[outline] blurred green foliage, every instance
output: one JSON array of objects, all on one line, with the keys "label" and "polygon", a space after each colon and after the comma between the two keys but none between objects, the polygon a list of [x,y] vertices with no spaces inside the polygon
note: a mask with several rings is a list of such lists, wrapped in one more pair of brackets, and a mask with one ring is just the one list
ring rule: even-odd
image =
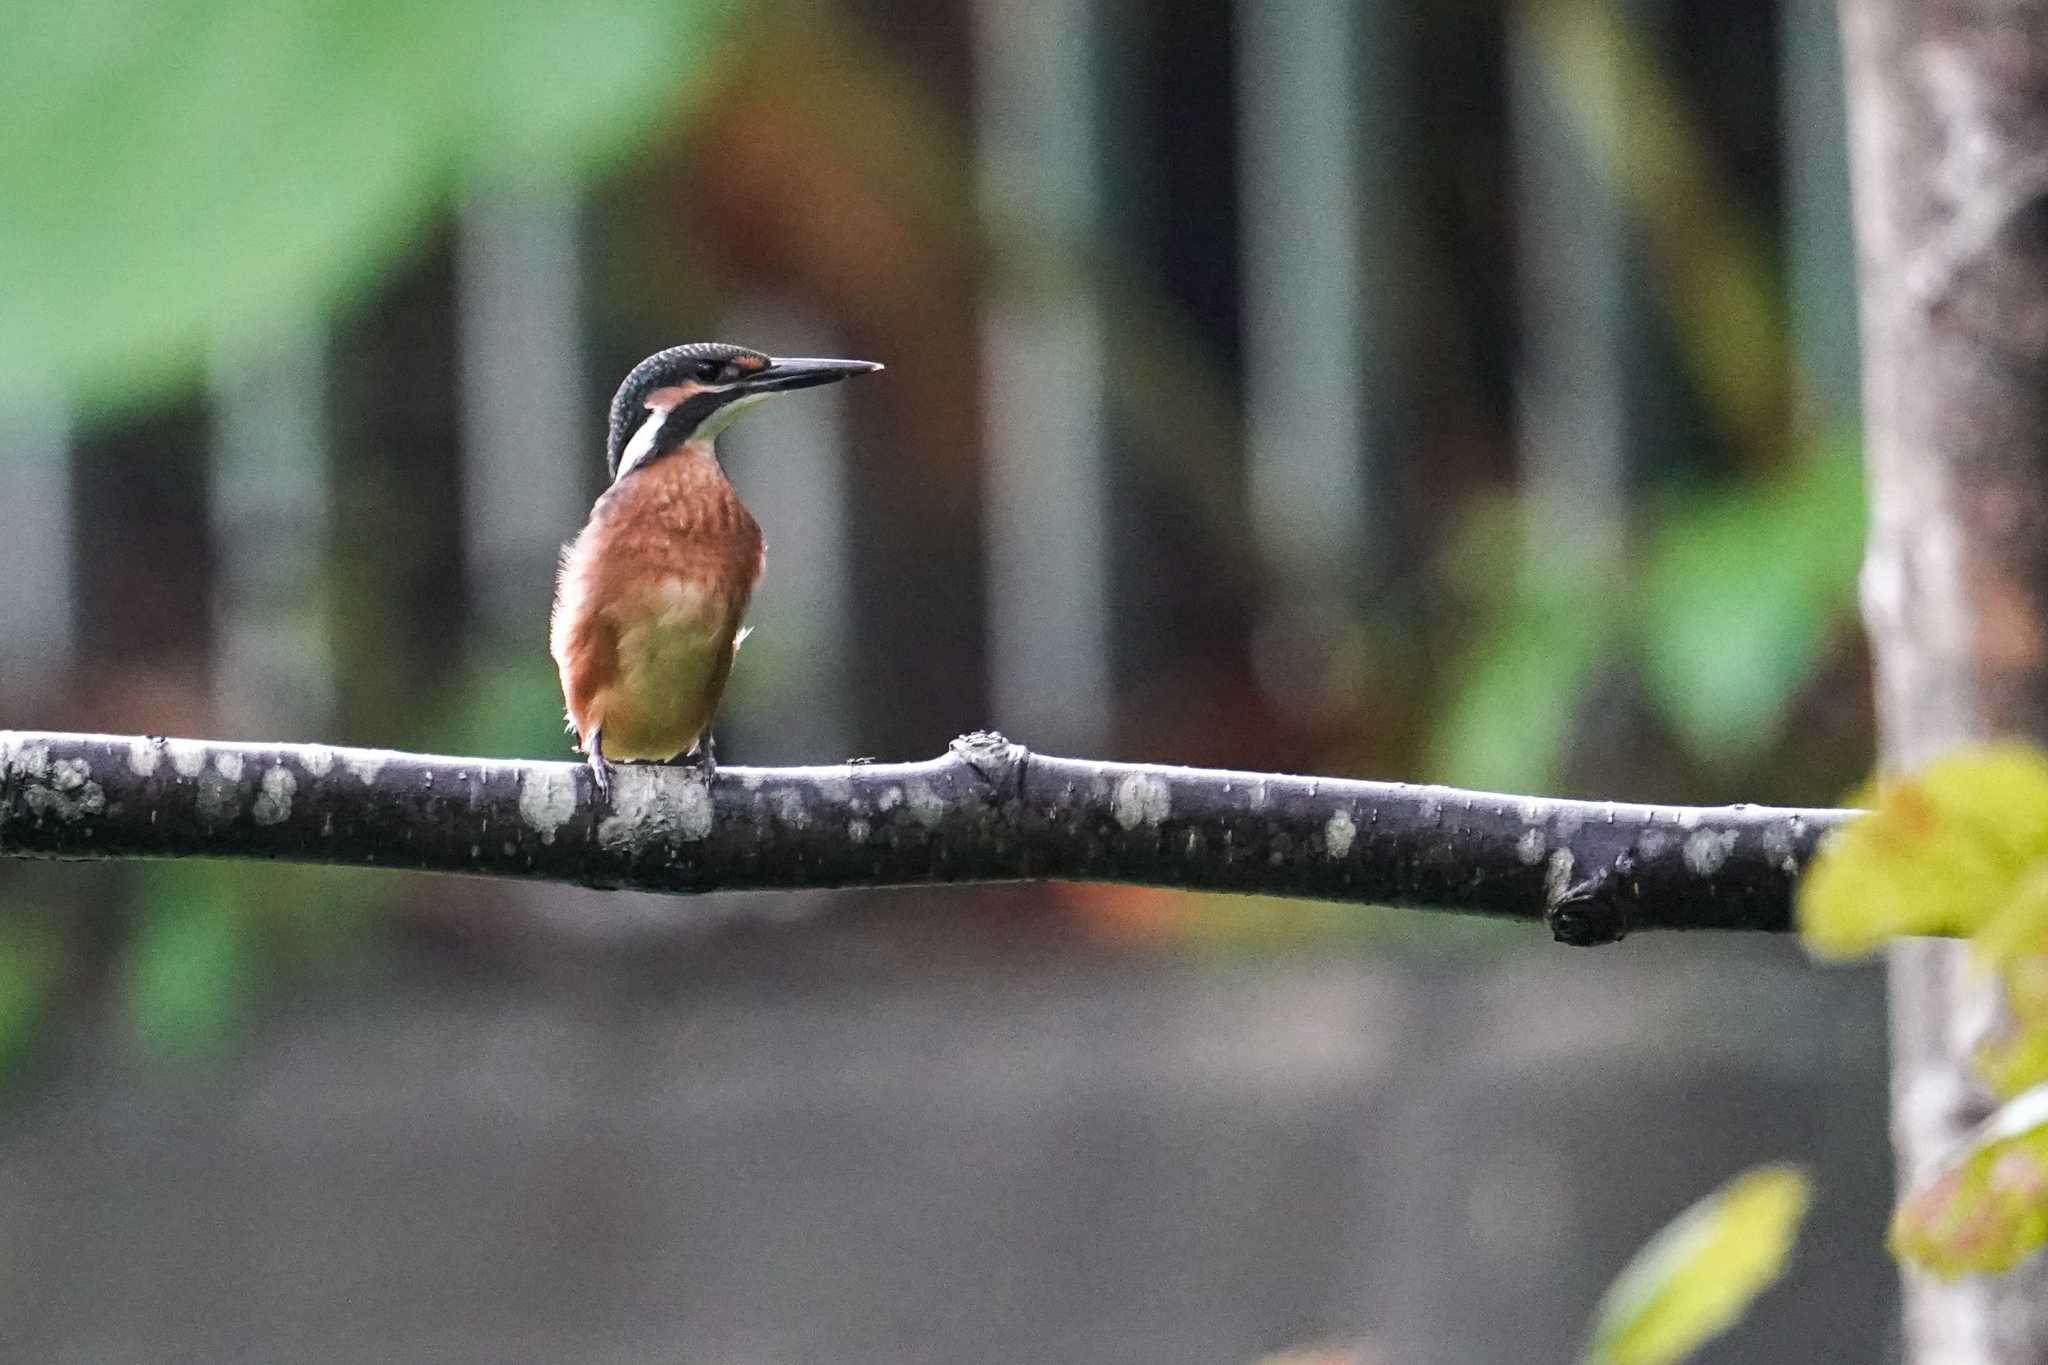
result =
[{"label": "blurred green foliage", "polygon": [[256,945],[241,917],[244,909],[232,867],[217,863],[193,861],[167,864],[150,869],[150,892],[138,902],[142,921],[128,948],[122,993],[135,1035],[151,1050],[168,1056],[212,1048],[225,1038],[246,1003]]},{"label": "blurred green foliage", "polygon": [[[599,170],[664,119],[728,27],[721,0],[600,0],[568,10],[506,10],[471,0],[261,5],[245,0],[71,8],[29,0],[0,56],[0,250],[22,268],[0,299],[0,373],[41,375],[92,404],[140,401],[195,374],[211,348],[343,303],[470,180]],[[1555,788],[1598,682],[1616,662],[1639,675],[1662,716],[1708,764],[1745,763],[1764,751],[1848,604],[1862,515],[1853,448],[1836,441],[1753,485],[1730,479],[1668,499],[1621,566],[1578,574],[1524,560],[1511,501],[1489,502],[1472,517],[1459,571],[1482,628],[1444,678],[1430,758],[1434,776],[1520,791]],[[1717,178],[1706,139],[1656,57],[1608,7],[1573,3],[1530,6],[1595,164],[1621,186],[1646,240],[1677,347],[1730,443],[1759,442],[1783,383],[1786,344],[1766,240]],[[1095,259],[1070,242],[1065,266],[1109,297],[1114,353],[1149,380],[1111,395],[1140,455],[1157,461],[1241,574],[1257,554],[1242,522],[1229,373],[1191,341],[1192,323],[1121,258]],[[860,148],[869,182],[941,230],[949,252],[987,266],[999,261],[974,220],[970,144],[918,72],[891,64],[860,24],[818,24],[806,15],[806,33],[836,32],[850,48],[842,64],[805,72],[807,86],[828,85],[820,127]],[[212,878],[184,869],[144,882],[143,932],[127,977],[141,1031],[170,1040],[220,1028],[177,1002],[259,968],[222,934],[278,868]],[[554,682],[537,653],[476,659],[391,741],[480,753],[564,754]],[[1357,932],[1356,920],[1236,902],[1254,939]],[[1745,467],[1769,468],[1776,452],[1742,449]],[[888,140],[856,139],[854,129],[889,127]]]},{"label": "blurred green foliage", "polygon": [[131,1035],[144,1050],[161,1058],[203,1060],[231,1042],[246,1010],[260,1003],[261,993],[315,964],[328,976],[368,949],[363,927],[377,914],[392,883],[378,873],[287,864],[190,859],[148,864],[131,900],[138,923],[125,944],[117,985]]},{"label": "blurred green foliage", "polygon": [[210,349],[341,304],[467,180],[558,174],[614,161],[673,110],[685,77],[712,50],[726,6],[718,0],[589,0],[573,6],[502,6],[475,0],[169,0],[77,6],[62,0],[25,0],[10,8],[0,62],[0,259],[9,262],[8,288],[0,292],[0,377],[50,385],[90,407],[142,402],[195,375]]},{"label": "blurred green foliage", "polygon": [[11,903],[0,923],[0,1076],[10,1075],[31,1056],[35,1046],[45,1035],[47,1016],[63,979],[67,958],[60,926],[32,918],[26,906]]},{"label": "blurred green foliage", "polygon": [[[466,183],[591,173],[617,161],[673,114],[690,75],[719,47],[731,7],[722,0],[594,0],[572,7],[498,6],[471,0],[184,0],[77,6],[55,0],[28,0],[10,9],[0,63],[0,250],[11,271],[0,297],[0,391],[20,382],[60,394],[88,413],[145,403],[196,379],[212,353],[333,312],[410,245]],[[135,888],[136,935],[126,947],[120,991],[138,1038],[164,1054],[203,1052],[225,1038],[264,971],[292,954],[338,952],[361,920],[346,911],[376,896],[366,879],[260,865],[241,867],[193,862],[151,866]],[[22,1057],[65,970],[56,939],[17,927],[0,942],[0,1067]],[[549,752],[536,717],[559,711],[545,670],[478,670],[495,683],[516,679],[519,697],[466,697],[456,728],[485,752]]]},{"label": "blurred green foliage", "polygon": [[[1725,452],[1743,476],[1655,480],[1672,452],[1654,447],[1630,455],[1652,488],[1648,517],[1625,529],[1617,563],[1575,561],[1572,546],[1531,555],[1516,503],[1506,500],[1477,507],[1447,562],[1462,599],[1477,610],[1477,626],[1460,656],[1429,752],[1430,776],[1451,783],[1525,791],[1556,790],[1580,738],[1598,684],[1619,677],[1635,682],[1696,765],[1725,777],[1753,770],[1783,738],[1791,705],[1852,619],[1865,513],[1858,443],[1851,433],[1808,430],[1792,416],[1797,379],[1770,242],[1726,180],[1678,85],[1625,11],[1583,0],[1527,0],[1518,11],[1595,173],[1618,187],[1642,258],[1636,265],[1661,306],[1661,324]],[[1853,316],[1852,298],[1835,304]]]},{"label": "blurred green foliage", "polygon": [[1658,713],[1705,768],[1725,769],[1759,761],[1783,735],[1790,702],[1812,678],[1834,634],[1852,625],[1855,574],[1864,541],[1861,467],[1856,447],[1845,439],[1819,448],[1781,477],[1673,494],[1622,570],[1595,565],[1574,574],[1519,556],[1515,504],[1499,501],[1477,510],[1450,556],[1451,573],[1481,613],[1472,644],[1457,668],[1433,743],[1430,772],[1445,782],[1516,791],[1555,790],[1578,737],[1592,688],[1603,668],[1633,670]]},{"label": "blurred green foliage", "polygon": [[1591,167],[1623,195],[1648,262],[1647,280],[1671,322],[1671,338],[1723,435],[1751,459],[1767,453],[1781,440],[1786,381],[1793,364],[1780,290],[1770,265],[1770,233],[1750,215],[1714,160],[1712,139],[1687,102],[1677,74],[1646,39],[1647,16],[1601,0],[1523,0],[1515,9],[1562,98]]},{"label": "blurred green foliage", "polygon": [[1631,618],[1616,606],[1631,600],[1609,568],[1595,564],[1575,573],[1523,556],[1519,504],[1508,499],[1479,504],[1446,558],[1450,576],[1478,611],[1471,643],[1449,672],[1449,688],[1433,738],[1427,767],[1434,779],[1486,789],[1535,792],[1554,789],[1578,733],[1581,708],[1597,667],[1627,640]]}]

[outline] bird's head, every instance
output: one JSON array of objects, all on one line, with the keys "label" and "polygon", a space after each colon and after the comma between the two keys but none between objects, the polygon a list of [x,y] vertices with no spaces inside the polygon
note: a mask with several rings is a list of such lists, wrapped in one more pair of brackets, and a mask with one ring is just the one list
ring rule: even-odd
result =
[{"label": "bird's head", "polygon": [[773,357],[744,347],[722,343],[694,343],[668,348],[640,362],[627,376],[610,404],[608,462],[614,480],[692,440],[710,442],[743,410],[772,395],[833,382],[883,369],[879,363],[856,360]]}]

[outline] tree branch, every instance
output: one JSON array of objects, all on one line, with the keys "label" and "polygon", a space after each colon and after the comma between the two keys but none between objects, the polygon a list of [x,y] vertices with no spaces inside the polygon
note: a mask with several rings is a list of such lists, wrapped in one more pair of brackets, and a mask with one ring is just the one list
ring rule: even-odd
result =
[{"label": "tree branch", "polygon": [[594,807],[588,772],[579,764],[430,756],[305,744],[244,744],[143,737],[0,731],[0,856],[64,859],[219,856],[504,876],[666,892],[1065,879],[1334,899],[1542,920],[1562,942],[1592,945],[1646,928],[1788,929],[1792,886],[1819,838],[1854,812],[1753,807],[1683,808],[1506,796],[1427,786],[1089,761],[1034,754],[992,733],[961,737],[943,757],[919,763],[722,769],[712,784],[692,770],[621,764],[609,804]]}]

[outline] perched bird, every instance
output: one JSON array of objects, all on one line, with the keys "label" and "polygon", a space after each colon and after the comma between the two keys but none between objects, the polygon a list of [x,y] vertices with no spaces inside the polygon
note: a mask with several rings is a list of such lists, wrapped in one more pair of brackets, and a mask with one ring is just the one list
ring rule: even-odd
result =
[{"label": "perched bird", "polygon": [[717,462],[714,440],[741,411],[772,395],[881,370],[873,361],[778,358],[727,343],[697,343],[668,348],[642,361],[627,375],[610,405],[608,451],[611,484],[562,558],[549,635],[571,729],[588,760],[600,797],[610,793],[610,760],[696,761],[711,771],[715,761],[709,728],[742,638],[742,619],[765,562],[762,533]]}]

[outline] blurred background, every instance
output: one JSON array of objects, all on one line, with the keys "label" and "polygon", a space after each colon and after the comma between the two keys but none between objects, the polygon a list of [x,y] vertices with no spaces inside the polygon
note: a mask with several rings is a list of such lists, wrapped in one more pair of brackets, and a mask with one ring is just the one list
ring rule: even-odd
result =
[{"label": "blurred background", "polygon": [[[985,724],[1051,752],[1670,801],[1832,802],[1870,763],[1866,662],[1853,604],[1861,532],[1852,251],[1837,39],[1826,0],[608,0],[530,9],[464,0],[16,0],[0,72],[0,726],[299,740],[569,758],[544,633],[554,559],[603,482],[603,404],[633,361],[684,339],[885,360],[887,375],[768,407],[720,443],[771,551],[719,735],[727,763],[924,757]],[[0,1357],[29,1361],[1248,1361],[1304,1349],[1357,1365],[1569,1359],[1599,1291],[1638,1242],[1752,1160],[1806,1160],[1823,1192],[1790,1280],[1706,1360],[1884,1359],[1893,1341],[1881,990],[1875,973],[1811,968],[1793,945],[1697,935],[1567,952],[1524,928],[1363,908],[1068,886],[660,898],[259,865],[0,866]]]}]

